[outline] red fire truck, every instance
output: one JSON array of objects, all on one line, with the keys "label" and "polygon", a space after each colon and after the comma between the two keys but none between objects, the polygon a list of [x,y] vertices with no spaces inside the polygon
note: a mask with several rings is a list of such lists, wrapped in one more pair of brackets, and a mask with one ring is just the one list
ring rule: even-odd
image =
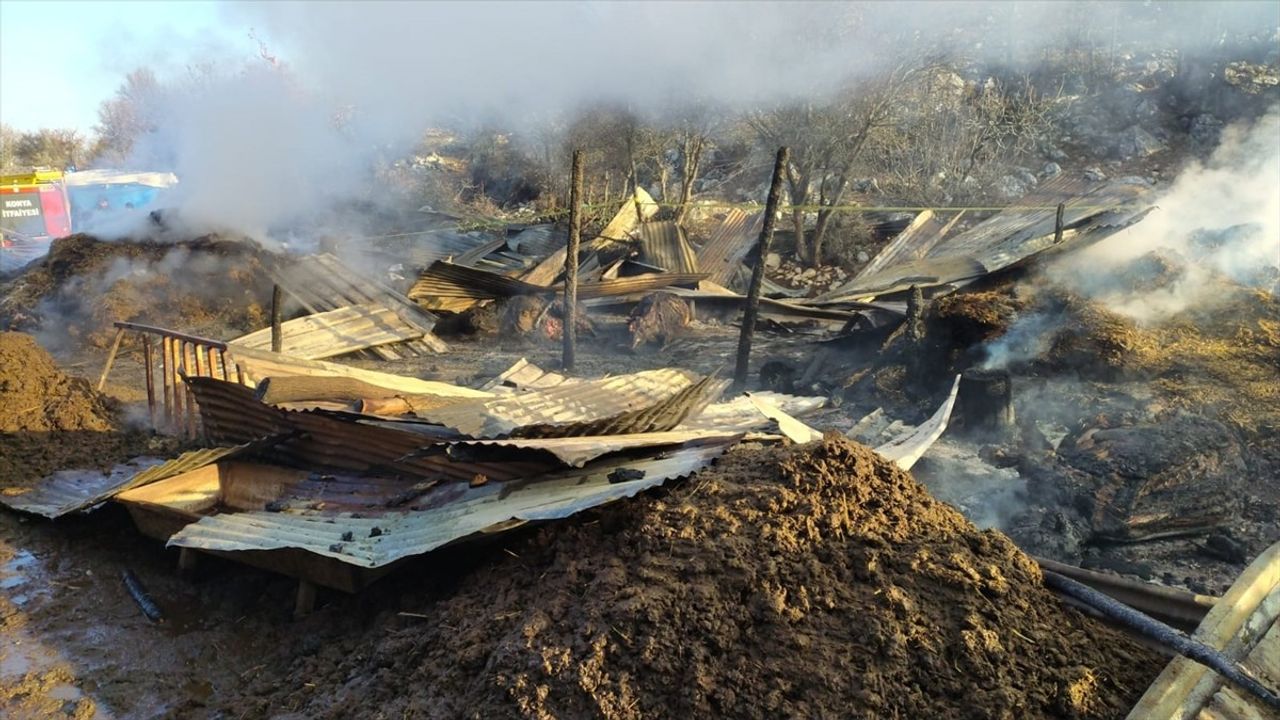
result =
[{"label": "red fire truck", "polygon": [[16,268],[45,253],[51,240],[71,233],[71,210],[63,174],[59,171],[38,171],[24,174],[0,176],[0,272]]}]

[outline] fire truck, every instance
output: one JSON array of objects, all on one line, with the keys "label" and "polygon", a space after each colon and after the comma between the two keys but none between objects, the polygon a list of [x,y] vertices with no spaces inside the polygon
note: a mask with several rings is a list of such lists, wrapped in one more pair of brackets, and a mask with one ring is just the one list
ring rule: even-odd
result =
[{"label": "fire truck", "polygon": [[137,211],[153,203],[160,192],[176,183],[178,179],[169,173],[98,170],[67,172],[49,170],[0,176],[0,273],[15,269],[45,254],[51,241],[78,231],[92,231],[94,223],[114,213]]}]

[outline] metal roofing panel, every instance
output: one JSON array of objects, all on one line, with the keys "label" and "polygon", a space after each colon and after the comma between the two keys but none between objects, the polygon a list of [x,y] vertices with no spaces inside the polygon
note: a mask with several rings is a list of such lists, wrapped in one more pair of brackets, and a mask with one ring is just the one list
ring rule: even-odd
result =
[{"label": "metal roofing panel", "polygon": [[236,384],[205,378],[188,378],[187,383],[196,399],[206,435],[215,442],[241,443],[269,436],[289,436],[261,455],[295,467],[366,473],[385,473],[432,479],[470,479],[479,473],[493,480],[530,477],[555,467],[555,462],[533,459],[526,462],[453,462],[442,453],[419,456],[418,451],[443,441],[411,430],[407,424],[355,422],[348,417],[320,411],[286,411],[260,403],[251,389]]},{"label": "metal roofing panel", "polygon": [[904,470],[909,470],[945,431],[956,400],[961,376],[957,375],[949,395],[938,409],[928,420],[897,437],[875,448],[875,452],[896,464]]},{"label": "metal roofing panel", "polygon": [[[588,242],[583,243],[583,250],[598,250],[613,243],[628,240],[631,233],[639,223],[637,216],[637,199],[639,204],[640,213],[645,220],[652,218],[659,209],[651,196],[642,188],[637,188],[633,196],[623,201],[619,210],[606,226],[599,236]],[[550,286],[562,272],[567,252],[567,245],[559,248],[522,277],[527,283],[543,286]]]},{"label": "metal roofing panel", "polygon": [[672,273],[698,273],[698,262],[686,238],[683,230],[675,220],[644,223],[639,227],[639,238],[642,261]]},{"label": "metal roofing panel", "polygon": [[[295,548],[366,568],[381,567],[402,558],[422,554],[473,536],[509,530],[526,522],[560,519],[581,511],[636,494],[677,477],[687,476],[710,463],[727,449],[727,444],[685,448],[666,457],[642,460],[605,460],[583,469],[567,471],[531,483],[490,483],[476,487],[440,486],[433,491],[450,497],[450,501],[425,510],[389,513],[374,517],[354,517],[306,511],[222,513],[204,518],[183,528],[169,539],[168,545],[218,551],[267,550]],[[610,475],[623,468],[644,473],[639,479],[613,482]],[[341,540],[348,531],[354,540]],[[375,526],[381,533],[371,538]]]},{"label": "metal roofing panel", "polygon": [[125,463],[116,465],[106,472],[96,469],[75,469],[58,471],[40,481],[38,485],[28,488],[0,487],[0,503],[14,509],[51,518],[56,518],[101,503],[128,486],[130,480],[142,471],[163,464],[162,458],[133,458]]},{"label": "metal roofing panel", "polygon": [[566,465],[572,467],[581,467],[590,462],[611,453],[683,444],[695,441],[717,443],[733,442],[740,438],[742,434],[714,429],[641,433],[622,435],[490,440],[464,441],[448,445],[450,456],[470,457],[473,453],[472,448],[506,448],[523,451],[535,451],[547,453]]},{"label": "metal roofing panel", "polygon": [[801,444],[821,440],[822,434],[787,413],[767,399],[748,394],[748,399],[760,414],[777,424],[780,431],[788,438],[794,442]]},{"label": "metal roofing panel", "polygon": [[525,358],[521,358],[507,370],[481,385],[481,390],[497,394],[551,388],[567,383],[580,383],[581,379],[568,377],[545,370],[531,363]]},{"label": "metal roofing panel", "polygon": [[[361,304],[301,317],[281,324],[282,347],[280,353],[310,360],[328,358],[372,347],[423,338],[423,331],[406,323],[391,309],[375,304]],[[228,343],[270,352],[272,344],[272,328],[268,327],[232,340]]]},{"label": "metal roofing panel", "polygon": [[873,276],[884,268],[923,258],[944,238],[946,234],[963,213],[958,213],[949,221],[945,221],[935,215],[932,210],[926,210],[916,216],[908,226],[876,255],[853,279],[856,283],[860,278]]},{"label": "metal roofing panel", "polygon": [[425,394],[449,397],[489,397],[490,393],[447,383],[373,371],[321,360],[307,360],[235,345],[226,350],[228,361],[234,363],[244,374],[246,383],[252,385],[265,378],[291,376],[344,377],[357,379],[369,384],[407,394]]},{"label": "metal roofing panel", "polygon": [[448,298],[460,298],[475,300],[503,298],[524,294],[549,293],[548,288],[531,284],[493,272],[437,261],[424,271],[407,293],[408,297],[426,306],[434,306],[437,299]]},{"label": "metal roofing panel", "polygon": [[[710,404],[699,413],[688,418],[675,430],[718,430],[728,432],[746,432],[767,426],[771,421],[759,412],[751,398],[740,396],[730,401]],[[791,416],[802,416],[816,411],[826,406],[828,402],[827,398],[795,396],[764,391],[751,393],[754,398],[766,401]]]},{"label": "metal roofing panel", "polygon": [[749,252],[763,225],[763,211],[749,214],[735,207],[729,211],[724,219],[698,253],[697,260],[699,268],[708,273],[708,279],[719,285],[727,286]]},{"label": "metal roofing panel", "polygon": [[395,348],[380,346],[370,350],[384,359],[396,360],[404,356],[420,356],[446,351],[448,346],[432,334],[436,318],[401,294],[375,279],[365,276],[344,264],[331,254],[323,253],[299,257],[283,257],[272,269],[272,276],[280,286],[312,313],[326,312],[344,307],[370,303],[380,305],[396,313],[402,321],[423,333],[422,338],[403,342]]},{"label": "metal roofing panel", "polygon": [[705,378],[695,381],[696,375],[684,370],[661,369],[589,381],[471,403],[461,403],[427,412],[423,418],[477,439],[496,438],[511,435],[551,437],[663,431],[675,427],[691,412],[710,401],[712,394],[723,390],[723,382]]}]

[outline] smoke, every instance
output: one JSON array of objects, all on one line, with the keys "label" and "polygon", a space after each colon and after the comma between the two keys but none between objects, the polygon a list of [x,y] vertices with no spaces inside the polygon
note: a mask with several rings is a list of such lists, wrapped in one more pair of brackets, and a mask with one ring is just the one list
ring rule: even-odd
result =
[{"label": "smoke", "polygon": [[[262,55],[249,61],[215,58],[187,82],[166,82],[145,110],[150,128],[128,162],[133,167],[174,171],[182,182],[168,203],[182,208],[178,220],[196,233],[222,228],[268,242],[348,201],[384,202],[389,194],[374,178],[373,169],[405,155],[431,126],[461,129],[483,125],[526,132],[555,124],[588,103],[621,102],[642,115],[661,115],[691,104],[737,110],[797,99],[816,100],[901,58],[945,55],[1005,64],[1038,58],[1041,47],[1077,36],[1095,44],[1110,28],[1114,55],[1118,28],[1126,39],[1166,36],[1184,47],[1217,43],[1227,34],[1256,27],[1273,34],[1276,23],[1261,3],[1216,3],[1207,24],[1203,10],[1142,4],[1040,3],[750,3],[528,2],[417,3],[397,2],[327,3],[228,3],[223,15],[265,42]],[[113,229],[122,235],[146,229],[134,226]]]},{"label": "smoke", "polygon": [[1075,256],[1065,259],[1048,270],[1049,280],[1105,304],[1109,308],[1140,323],[1156,323],[1197,304],[1211,304],[1221,298],[1222,278],[1247,286],[1271,288],[1280,276],[1280,140],[1280,106],[1274,107],[1255,123],[1232,125],[1225,130],[1220,145],[1205,162],[1192,162],[1155,201],[1157,209],[1136,225]]}]

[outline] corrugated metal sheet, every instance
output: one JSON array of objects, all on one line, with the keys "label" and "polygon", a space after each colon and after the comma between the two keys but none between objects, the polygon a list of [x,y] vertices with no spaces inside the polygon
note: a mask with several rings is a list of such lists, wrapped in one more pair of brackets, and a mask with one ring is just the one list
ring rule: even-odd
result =
[{"label": "corrugated metal sheet", "polygon": [[525,358],[521,358],[507,370],[481,385],[480,390],[497,394],[552,388],[567,383],[580,383],[581,379],[568,377],[545,370],[531,363]]},{"label": "corrugated metal sheet", "polygon": [[394,348],[385,346],[371,348],[371,352],[384,359],[393,360],[408,357],[422,356],[447,351],[447,345],[432,334],[436,318],[399,293],[373,278],[367,277],[345,265],[332,255],[326,253],[281,259],[272,269],[272,274],[277,283],[311,313],[320,313],[355,305],[376,304],[391,310],[405,323],[422,332],[421,338],[403,342]]},{"label": "corrugated metal sheet", "polygon": [[763,211],[749,214],[735,207],[727,213],[725,218],[697,254],[698,267],[708,274],[708,280],[722,286],[727,286],[749,252],[763,225]]},{"label": "corrugated metal sheet", "polygon": [[409,424],[355,422],[351,417],[320,411],[285,411],[260,403],[250,388],[207,378],[189,378],[187,382],[196,398],[203,426],[208,437],[216,443],[241,443],[269,436],[289,436],[263,453],[263,457],[294,467],[373,474],[378,473],[430,479],[470,479],[477,474],[500,480],[534,476],[554,468],[557,463],[533,458],[526,462],[455,462],[444,456],[443,447],[435,454],[420,454],[423,450],[442,443],[446,440],[409,429]]},{"label": "corrugated metal sheet", "polygon": [[546,453],[569,467],[581,467],[601,457],[619,452],[657,448],[685,444],[693,441],[717,443],[730,443],[739,440],[742,434],[717,430],[684,430],[674,431],[630,434],[623,435],[466,441],[451,444],[448,449],[451,457],[472,457],[478,449],[506,448],[521,451],[534,451]]},{"label": "corrugated metal sheet", "polygon": [[[747,432],[765,427],[772,422],[760,412],[750,398],[741,396],[730,401],[710,404],[699,413],[689,418],[675,430],[718,430],[728,432]],[[795,396],[771,392],[753,392],[752,397],[767,402],[792,416],[803,416],[824,408],[828,402],[827,398]]]},{"label": "corrugated metal sheet", "polygon": [[801,444],[821,440],[822,434],[790,415],[766,398],[759,398],[749,394],[747,398],[760,414],[777,424],[779,430],[791,441]]},{"label": "corrugated metal sheet", "polygon": [[346,365],[318,360],[306,360],[240,346],[228,348],[226,354],[229,362],[238,367],[243,374],[246,384],[253,386],[263,378],[291,376],[348,377],[381,387],[408,394],[424,394],[448,397],[490,397],[489,393],[446,383],[362,369]]},{"label": "corrugated metal sheet", "polygon": [[[1212,606],[1192,637],[1223,653],[1229,660],[1237,662],[1261,684],[1274,692],[1280,689],[1280,543],[1276,543],[1259,555],[1240,575],[1226,594]],[[1256,720],[1276,717],[1275,711],[1205,666],[1189,658],[1180,656],[1172,659],[1127,716],[1129,720]]]},{"label": "corrugated metal sheet", "polygon": [[[365,568],[382,567],[404,557],[422,554],[471,537],[509,530],[527,522],[561,519],[590,508],[631,496],[675,478],[692,474],[723,453],[728,444],[686,448],[666,457],[643,460],[606,460],[584,469],[567,471],[531,483],[490,483],[474,488],[457,483],[438,487],[435,492],[449,498],[426,510],[391,513],[360,518],[309,511],[223,513],[206,517],[183,528],[170,539],[168,545],[218,551],[299,549]],[[609,475],[622,468],[643,472],[641,479],[612,482]],[[342,541],[345,532],[350,532],[354,540]],[[375,527],[382,531],[375,537],[370,537]]]},{"label": "corrugated metal sheet", "polygon": [[119,491],[127,487],[131,479],[142,471],[163,464],[163,460],[159,458],[136,458],[125,463],[116,465],[106,472],[95,469],[75,469],[58,471],[40,481],[37,485],[29,488],[0,488],[0,503],[14,509],[50,518],[56,518],[103,502]]},{"label": "corrugated metal sheet", "polygon": [[[810,304],[828,304],[907,290],[913,285],[959,287],[977,278],[1006,268],[1052,248],[1059,251],[1095,242],[1124,224],[1138,222],[1150,206],[1145,200],[1149,190],[1140,186],[1115,182],[1088,189],[1084,182],[1061,176],[1043,184],[1037,193],[1022,200],[1025,207],[1014,206],[956,236],[938,244],[921,259],[888,265],[878,272],[866,274],[813,300]],[[1063,248],[1053,248],[1056,206],[1060,202],[1065,204]]]},{"label": "corrugated metal sheet", "polygon": [[477,300],[505,298],[523,294],[548,293],[550,289],[488,271],[437,261],[424,271],[408,292],[407,296],[425,307],[440,308],[442,300],[455,299]]},{"label": "corrugated metal sheet", "polygon": [[[379,305],[366,304],[347,307],[294,319],[281,324],[282,354],[312,360],[337,356],[377,346],[423,338],[422,331],[402,321],[394,311]],[[272,329],[268,327],[233,340],[228,343],[270,352],[272,343]]]},{"label": "corrugated metal sheet", "polygon": [[[597,238],[583,244],[583,249],[588,251],[601,249],[613,243],[626,241],[639,223],[637,218],[635,197],[639,199],[640,213],[645,220],[652,218],[659,209],[651,196],[642,188],[637,188],[633,197],[623,201],[618,211]],[[567,244],[555,251],[522,277],[526,282],[537,285],[550,286],[562,272],[567,252]]]},{"label": "corrugated metal sheet", "polygon": [[957,375],[949,395],[938,409],[927,421],[895,438],[875,448],[876,452],[905,470],[909,470],[937,440],[945,431],[956,400],[961,376]]},{"label": "corrugated metal sheet", "polygon": [[701,273],[684,274],[680,273],[652,273],[579,284],[578,297],[583,300],[607,297],[629,295],[637,293],[641,294],[678,285],[694,285],[707,276]]},{"label": "corrugated metal sheet", "polygon": [[642,224],[639,229],[639,240],[641,251],[641,261],[673,273],[695,273],[699,271],[697,260],[683,230],[676,221],[661,221]]},{"label": "corrugated metal sheet", "polygon": [[926,210],[918,215],[898,236],[881,250],[851,281],[856,282],[865,277],[873,276],[884,268],[924,258],[946,235],[950,229],[963,213],[958,213],[949,220],[944,220],[936,216],[932,210]]},{"label": "corrugated metal sheet", "polygon": [[472,403],[463,403],[427,412],[423,418],[476,439],[500,438],[514,434],[523,437],[560,437],[665,431],[673,428],[692,412],[706,406],[715,394],[723,390],[724,383],[710,378],[700,378],[684,370],[662,369],[584,382]]},{"label": "corrugated metal sheet", "polygon": [[544,258],[565,247],[567,240],[567,231],[549,224],[526,228],[507,240],[507,247],[515,253],[532,258]]}]

